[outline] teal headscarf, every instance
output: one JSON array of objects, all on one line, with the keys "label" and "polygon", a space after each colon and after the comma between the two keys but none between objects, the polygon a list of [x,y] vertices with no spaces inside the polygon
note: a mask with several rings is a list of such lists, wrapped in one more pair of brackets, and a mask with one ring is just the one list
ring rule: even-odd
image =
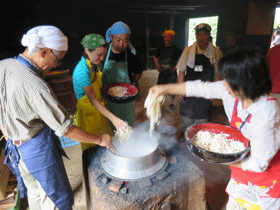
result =
[{"label": "teal headscarf", "polygon": [[[115,23],[106,31],[106,41],[109,43],[111,40],[111,35],[127,34],[131,34],[131,30],[130,30],[129,26],[121,21],[119,21]],[[135,53],[136,55],[136,51],[135,49],[132,45],[130,41],[128,47],[134,55]]]},{"label": "teal headscarf", "polygon": [[111,38],[111,35],[127,34],[131,34],[131,30],[130,30],[129,26],[121,21],[115,23],[107,30],[106,35],[106,41],[109,42],[110,42]]}]

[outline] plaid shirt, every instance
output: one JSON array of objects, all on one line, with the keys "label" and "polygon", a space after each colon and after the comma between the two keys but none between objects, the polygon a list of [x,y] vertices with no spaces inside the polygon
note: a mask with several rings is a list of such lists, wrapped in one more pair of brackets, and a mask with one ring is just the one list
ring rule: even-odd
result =
[{"label": "plaid shirt", "polygon": [[24,64],[14,59],[7,59],[0,61],[0,123],[6,136],[13,140],[21,140],[25,141],[30,139],[38,133],[45,123],[53,130],[58,137],[63,136],[68,130],[72,126],[73,122],[68,116],[67,112],[59,102],[56,96],[46,81],[45,81],[40,77],[44,75],[41,69],[33,62],[22,55],[20,55],[34,67],[36,72],[32,70]]}]

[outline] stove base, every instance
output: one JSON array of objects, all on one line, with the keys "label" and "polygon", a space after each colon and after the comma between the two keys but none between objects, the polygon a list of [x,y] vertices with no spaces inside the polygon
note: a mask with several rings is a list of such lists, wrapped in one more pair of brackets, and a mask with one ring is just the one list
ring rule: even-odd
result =
[{"label": "stove base", "polygon": [[[171,155],[171,159],[175,159],[178,161],[171,161],[162,174],[155,177],[140,181],[119,183],[116,189],[112,190],[112,184],[117,180],[113,180],[107,177],[105,173],[100,172],[100,159],[104,151],[104,148],[93,148],[88,151],[89,164],[87,167],[87,180],[86,185],[88,196],[88,209],[95,210],[157,210],[162,209],[164,205],[169,204],[172,210],[184,210],[188,209],[193,210],[201,210],[206,209],[205,190],[205,180],[202,172],[188,157],[187,152],[189,152],[185,144],[177,144],[167,152]],[[95,173],[99,170],[99,174]],[[104,181],[105,177],[108,181]]]}]

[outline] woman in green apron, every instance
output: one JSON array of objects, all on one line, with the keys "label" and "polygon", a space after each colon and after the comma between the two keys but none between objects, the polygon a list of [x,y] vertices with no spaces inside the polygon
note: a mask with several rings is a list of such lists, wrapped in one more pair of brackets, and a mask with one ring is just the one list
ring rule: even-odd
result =
[{"label": "woman in green apron", "polygon": [[[129,83],[133,82],[129,79],[128,65],[128,52],[128,47],[135,56],[135,50],[132,46],[129,40],[131,32],[129,27],[125,23],[121,22],[117,22],[107,30],[106,35],[106,41],[108,42],[112,41],[109,48],[105,61],[103,70],[102,81],[103,86],[104,86],[110,83],[122,82]],[[116,103],[108,101],[106,103],[106,108],[118,117],[127,122],[130,126],[134,126],[135,116],[135,102],[132,102],[121,104]],[[115,130],[114,124],[110,124],[111,128]]]},{"label": "woman in green apron", "polygon": [[[98,65],[102,61],[103,61],[107,52],[108,45],[105,40],[101,35],[95,34],[91,34],[84,37],[81,43],[85,49],[83,56],[73,72],[73,82],[75,94],[78,101],[77,106],[76,117],[75,121],[76,125],[85,131],[94,134],[99,135],[103,133],[107,133],[112,135],[112,131],[110,128],[107,117],[117,129],[126,129],[127,123],[122,120],[107,110],[105,106],[105,102],[102,98],[100,90],[102,87],[102,80],[101,82],[102,73]],[[83,151],[93,145],[81,143],[82,149]]]}]

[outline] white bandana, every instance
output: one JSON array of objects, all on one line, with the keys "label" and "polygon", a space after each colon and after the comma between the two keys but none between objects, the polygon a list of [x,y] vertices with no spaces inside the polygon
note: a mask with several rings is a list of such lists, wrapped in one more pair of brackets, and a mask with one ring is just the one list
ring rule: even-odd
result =
[{"label": "white bandana", "polygon": [[33,53],[36,48],[42,48],[47,47],[54,50],[63,51],[67,51],[68,47],[68,39],[62,32],[62,31],[57,28],[53,26],[39,26],[33,28],[26,33],[23,37],[21,41],[21,42],[23,46],[28,48],[29,52],[28,53],[29,55]]}]

